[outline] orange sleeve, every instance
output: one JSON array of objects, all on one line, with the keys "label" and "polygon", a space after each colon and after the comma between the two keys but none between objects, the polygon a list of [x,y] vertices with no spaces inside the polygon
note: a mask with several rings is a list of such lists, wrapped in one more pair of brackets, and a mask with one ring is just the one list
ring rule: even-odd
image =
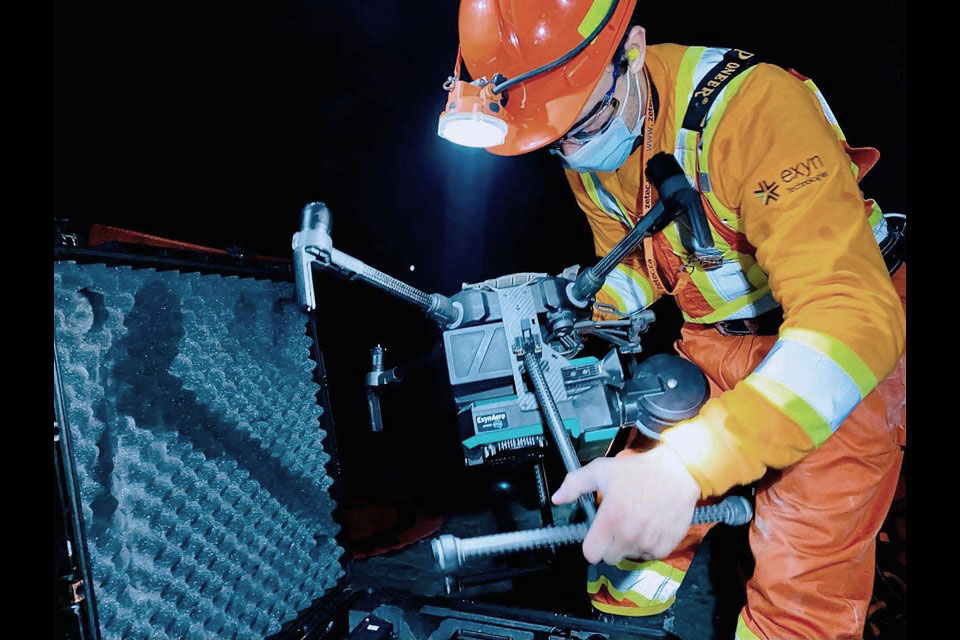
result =
[{"label": "orange sleeve", "polygon": [[709,401],[696,417],[663,432],[663,443],[678,452],[706,496],[721,494],[734,485],[749,483],[761,477],[768,467],[783,468],[803,458],[826,440],[867,393],[895,367],[905,343],[905,316],[869,224],[864,200],[851,167],[851,161],[822,112],[817,96],[784,70],[764,63],[748,77],[728,107],[712,144],[709,172],[717,195],[726,206],[741,213],[741,228],[755,249],[758,262],[768,276],[773,296],[783,307],[785,319],[773,349],[759,366],[732,389]]},{"label": "orange sleeve", "polygon": [[[596,295],[597,303],[609,305],[624,313],[628,313],[648,307],[660,297],[660,293],[649,280],[645,269],[642,245],[629,254],[607,278],[603,287]],[[627,227],[615,217],[605,211],[593,201],[578,173],[568,168],[565,172],[578,204],[585,214],[592,231],[596,256],[601,257],[607,254],[628,232]],[[594,308],[594,320],[613,319],[613,314],[604,314],[600,309]]]}]

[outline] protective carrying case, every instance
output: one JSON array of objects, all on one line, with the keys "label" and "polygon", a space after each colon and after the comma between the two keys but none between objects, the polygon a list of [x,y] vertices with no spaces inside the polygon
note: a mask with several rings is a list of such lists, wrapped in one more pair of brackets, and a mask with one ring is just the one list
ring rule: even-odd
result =
[{"label": "protective carrying case", "polygon": [[54,233],[54,443],[57,637],[106,640],[119,638],[269,638],[276,640],[392,639],[599,640],[672,637],[666,631],[631,629],[612,623],[532,609],[353,586],[351,558],[339,520],[340,468],[317,322],[296,308],[291,267],[288,261],[244,255],[240,250],[218,251],[100,226],[79,232],[61,223]]}]

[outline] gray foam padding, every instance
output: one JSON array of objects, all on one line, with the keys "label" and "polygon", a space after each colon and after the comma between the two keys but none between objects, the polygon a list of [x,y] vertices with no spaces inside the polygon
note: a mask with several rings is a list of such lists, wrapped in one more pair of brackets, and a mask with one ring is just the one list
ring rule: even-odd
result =
[{"label": "gray foam padding", "polygon": [[55,334],[102,636],[106,638],[261,638],[271,634],[333,586],[342,573],[328,476],[313,369],[304,316],[296,308],[292,283],[62,262],[54,267]]}]

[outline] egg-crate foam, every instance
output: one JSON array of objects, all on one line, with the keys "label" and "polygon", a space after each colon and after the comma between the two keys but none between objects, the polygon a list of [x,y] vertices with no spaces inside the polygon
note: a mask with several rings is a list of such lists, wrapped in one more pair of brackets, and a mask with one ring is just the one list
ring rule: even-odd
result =
[{"label": "egg-crate foam", "polygon": [[261,638],[271,634],[335,585],[343,572],[326,463],[317,392],[305,322],[294,301],[293,285],[285,282],[59,262],[54,269],[56,345],[102,638]]}]

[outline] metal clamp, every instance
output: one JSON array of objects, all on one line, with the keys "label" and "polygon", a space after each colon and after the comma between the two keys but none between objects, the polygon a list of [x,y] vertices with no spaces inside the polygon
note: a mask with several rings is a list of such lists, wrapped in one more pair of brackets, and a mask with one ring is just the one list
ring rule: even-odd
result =
[{"label": "metal clamp", "polygon": [[621,316],[619,320],[594,321],[588,320],[579,322],[574,325],[574,329],[581,333],[596,335],[615,345],[620,353],[625,355],[641,353],[642,349],[639,338],[640,334],[646,332],[655,320],[654,312],[648,309],[636,311],[630,314],[625,314],[608,305],[598,304],[598,308],[605,312]]}]

